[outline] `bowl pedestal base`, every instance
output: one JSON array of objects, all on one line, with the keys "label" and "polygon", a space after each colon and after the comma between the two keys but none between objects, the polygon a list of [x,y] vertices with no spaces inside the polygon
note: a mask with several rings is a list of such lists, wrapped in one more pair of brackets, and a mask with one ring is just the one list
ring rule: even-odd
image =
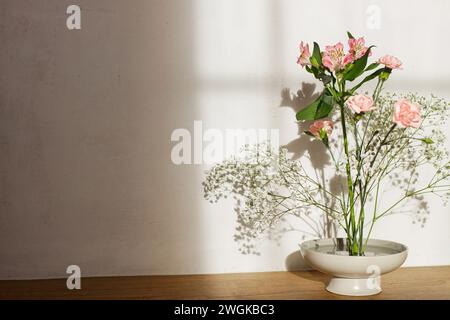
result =
[{"label": "bowl pedestal base", "polygon": [[345,278],[333,277],[329,282],[326,288],[329,292],[341,295],[354,296],[366,296],[378,294],[382,291],[380,284],[380,276],[372,276],[372,277],[356,279],[352,278]]}]

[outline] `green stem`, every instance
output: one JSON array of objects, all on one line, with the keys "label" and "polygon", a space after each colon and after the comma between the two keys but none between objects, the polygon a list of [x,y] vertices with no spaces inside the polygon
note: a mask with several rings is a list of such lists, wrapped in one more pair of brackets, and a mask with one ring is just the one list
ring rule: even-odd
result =
[{"label": "green stem", "polygon": [[351,240],[349,250],[350,255],[356,255],[357,251],[355,239],[356,233],[356,226],[354,204],[354,198],[353,185],[351,171],[351,166],[348,143],[347,131],[346,126],[344,106],[344,102],[340,102],[339,105],[340,109],[344,143],[344,149],[346,156],[347,161],[346,164],[346,170],[348,187],[350,216],[351,235],[347,235],[349,240]]},{"label": "green stem", "polygon": [[374,205],[373,216],[369,231],[366,238],[363,249],[363,251],[365,251],[367,246],[368,239],[369,239],[375,223],[377,218],[376,216],[378,203],[379,191],[380,186],[380,182],[378,179],[378,183],[377,185],[375,198]]},{"label": "green stem", "polygon": [[361,154],[362,150],[361,146],[359,142],[358,133],[358,125],[356,121],[354,123],[354,132],[356,148],[357,171],[357,175],[355,179],[355,185],[359,186],[360,210],[357,226],[357,233],[359,233],[358,246],[358,256],[363,254],[362,246],[362,242],[364,225],[364,216],[365,194],[360,177],[362,168],[362,163]]},{"label": "green stem", "polygon": [[363,192],[363,189],[361,181],[359,181],[360,197],[360,206],[359,225],[359,243],[358,247],[359,251],[359,255],[363,255],[364,254],[363,241],[364,230],[365,210],[365,189]]}]

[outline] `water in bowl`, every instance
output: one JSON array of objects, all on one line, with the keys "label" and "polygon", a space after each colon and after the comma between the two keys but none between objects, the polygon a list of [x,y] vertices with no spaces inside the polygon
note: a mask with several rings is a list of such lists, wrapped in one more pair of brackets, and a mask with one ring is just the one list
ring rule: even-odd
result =
[{"label": "water in bowl", "polygon": [[[380,245],[372,245],[368,244],[366,248],[364,256],[382,256],[396,254],[402,252],[401,248],[398,248]],[[343,248],[338,246],[334,244],[327,245],[317,245],[309,249],[319,252],[334,255],[339,255],[348,256],[349,252]]]}]

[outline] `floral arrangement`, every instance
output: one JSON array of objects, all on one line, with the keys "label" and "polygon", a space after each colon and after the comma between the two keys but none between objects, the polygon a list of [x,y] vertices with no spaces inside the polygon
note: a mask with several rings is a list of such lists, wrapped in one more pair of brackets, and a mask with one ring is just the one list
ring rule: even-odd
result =
[{"label": "floral arrangement", "polygon": [[[348,255],[364,255],[374,225],[378,220],[409,201],[423,202],[424,195],[436,195],[445,202],[450,196],[450,165],[448,154],[444,147],[445,135],[438,127],[444,124],[447,116],[449,103],[442,99],[432,96],[428,98],[413,94],[381,94],[382,90],[392,73],[401,69],[402,62],[394,56],[386,55],[369,64],[373,46],[366,46],[364,38],[355,38],[348,32],[348,51],[345,53],[343,43],[327,46],[323,52],[315,41],[311,53],[308,44],[300,42],[300,53],[297,63],[322,83],[324,88],[319,97],[295,115],[299,122],[313,121],[304,133],[321,142],[332,160],[335,177],[342,177],[339,190],[333,190],[322,180],[308,173],[300,160],[289,159],[285,149],[273,150],[267,145],[247,146],[242,152],[247,155],[245,161],[234,158],[214,166],[209,172],[204,184],[205,198],[215,201],[231,193],[235,196],[241,237],[252,237],[273,226],[276,221],[289,214],[307,219],[311,212],[311,208],[316,208],[341,227],[346,234]],[[386,185],[395,188],[399,198],[392,203],[382,202],[382,190]],[[422,205],[417,207],[419,221],[423,224],[426,220],[427,207]],[[358,91],[371,81],[376,85],[371,93]],[[422,166],[427,170],[427,179],[425,183],[418,177]]]}]

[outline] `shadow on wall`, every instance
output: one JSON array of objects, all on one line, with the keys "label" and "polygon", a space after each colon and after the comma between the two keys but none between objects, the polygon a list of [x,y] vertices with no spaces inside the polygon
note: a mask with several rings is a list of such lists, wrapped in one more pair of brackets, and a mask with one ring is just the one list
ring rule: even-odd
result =
[{"label": "shadow on wall", "polygon": [[[319,141],[304,133],[311,126],[312,121],[298,122],[298,137],[284,146],[292,155],[291,160],[297,160],[303,157],[309,158],[317,179],[323,185],[328,185],[329,190],[334,194],[340,193],[345,182],[342,177],[336,175],[331,177],[329,181],[325,178],[325,168],[331,164],[330,157],[323,144]],[[281,96],[282,100],[279,107],[289,107],[296,113],[308,105],[320,96],[321,92],[316,92],[316,84],[310,83],[302,82],[301,87],[296,94],[292,94],[290,89],[286,88],[281,91]],[[336,233],[336,226],[329,218],[328,214],[323,214],[320,219],[321,221],[321,233],[316,235],[318,238],[327,237],[333,237]],[[330,199],[325,193],[322,196],[325,203],[329,204],[330,208],[335,208],[336,204],[334,199]]]},{"label": "shadow on wall", "polygon": [[[312,121],[298,122],[298,137],[283,146],[292,154],[291,160],[297,160],[305,156],[309,158],[312,166],[323,184],[326,182],[324,170],[326,166],[330,164],[330,157],[326,150],[321,142],[303,133],[311,126]],[[296,113],[308,105],[320,96],[320,92],[316,92],[316,84],[310,83],[302,82],[301,87],[295,94],[291,93],[290,89],[286,88],[281,91],[281,99],[280,107],[289,107]],[[304,260],[298,249],[287,256],[285,260],[285,267],[287,271],[291,271],[306,270],[311,269]],[[321,226],[322,234],[317,234],[317,237],[330,237],[336,234],[336,227],[325,213],[321,218]],[[334,193],[339,192],[342,180],[337,177],[333,177],[330,181],[330,190]],[[336,203],[332,203],[333,209]]]},{"label": "shadow on wall", "polygon": [[[292,159],[295,160],[302,158],[307,153],[314,168],[320,170],[330,163],[330,158],[322,143],[308,135],[303,134],[308,128],[312,121],[303,122],[298,124],[298,137],[290,142],[285,146],[292,155]],[[282,90],[281,95],[282,100],[280,106],[281,107],[289,107],[296,113],[308,105],[319,97],[320,93],[316,92],[316,84],[302,82],[302,86],[300,90],[298,90],[296,94],[291,94],[290,89],[286,88]]]},{"label": "shadow on wall", "polygon": [[[237,216],[237,225],[234,239],[238,244],[240,252],[244,254],[259,254],[258,245],[259,240],[267,240],[278,245],[286,234],[293,233],[300,234],[302,239],[332,237],[336,234],[335,222],[330,219],[330,215],[323,212],[317,212],[306,206],[299,206],[298,201],[293,194],[287,197],[283,197],[280,192],[288,187],[284,174],[289,174],[294,178],[301,173],[292,167],[294,161],[304,158],[311,159],[314,178],[329,189],[339,193],[342,189],[342,181],[334,177],[330,180],[326,179],[325,170],[330,164],[330,159],[325,148],[322,143],[302,133],[306,130],[307,123],[300,123],[298,131],[299,137],[287,144],[284,148],[287,152],[287,157],[281,156],[270,144],[260,143],[244,147],[239,156],[215,165],[208,173],[204,183],[205,199],[214,202],[231,195],[235,203],[235,212]],[[315,92],[316,84],[302,83],[302,87],[292,96],[289,89],[282,89],[282,101],[278,107],[288,106],[296,112],[307,105],[320,95]],[[326,191],[314,189],[313,192],[330,211],[336,206],[334,198],[329,196]]]},{"label": "shadow on wall", "polygon": [[177,166],[172,163],[170,137],[174,128],[183,128],[203,116],[197,109],[197,72],[195,66],[195,9],[191,0],[157,1],[135,0],[132,5],[120,0],[99,1],[77,0],[82,10],[82,30],[68,30],[65,25],[67,1],[23,1],[1,1],[0,37],[3,41],[0,56],[2,75],[0,82],[0,208],[2,222],[0,228],[0,279],[10,279],[66,277],[67,265],[78,264],[84,276],[94,276],[187,273],[206,271],[203,265],[203,225],[197,213],[200,209],[193,192],[187,192],[198,182],[199,170],[198,166]]}]

